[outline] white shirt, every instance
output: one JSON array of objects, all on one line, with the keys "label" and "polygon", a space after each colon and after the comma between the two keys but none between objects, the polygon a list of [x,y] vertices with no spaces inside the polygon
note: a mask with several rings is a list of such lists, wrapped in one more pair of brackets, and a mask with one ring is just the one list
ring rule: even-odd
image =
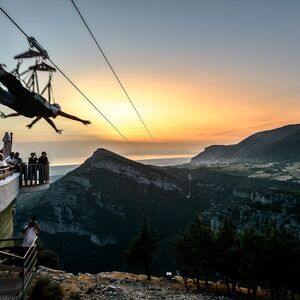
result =
[{"label": "white shirt", "polygon": [[27,226],[24,236],[24,238],[23,242],[21,246],[24,247],[30,247],[32,244],[37,235],[37,229],[36,231],[35,227],[29,227]]},{"label": "white shirt", "polygon": [[14,165],[14,158],[12,158],[9,156],[7,157],[3,160],[7,163],[6,164],[10,165]]},{"label": "white shirt", "polygon": [[0,161],[0,167],[7,167],[8,166],[6,162],[4,161]]}]

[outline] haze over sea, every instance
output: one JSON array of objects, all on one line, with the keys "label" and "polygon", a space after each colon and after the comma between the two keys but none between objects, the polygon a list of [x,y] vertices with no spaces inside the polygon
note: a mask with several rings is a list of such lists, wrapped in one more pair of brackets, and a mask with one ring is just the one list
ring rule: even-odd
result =
[{"label": "haze over sea", "polygon": [[[49,142],[45,141],[41,142],[19,142],[18,140],[19,136],[16,136],[13,148],[14,151],[20,152],[22,158],[26,162],[31,152],[35,152],[39,156],[42,151],[46,151],[51,165],[61,166],[62,165],[76,165],[81,164],[99,148],[104,148],[130,159],[139,161],[143,160],[156,160],[149,163],[161,165],[174,164],[174,161],[170,160],[182,158],[184,162],[199,153],[203,149],[203,145],[199,144],[192,145],[188,143],[182,143],[178,144],[170,143],[134,143],[139,152],[135,153],[132,150],[128,145],[121,142],[105,141],[83,141]],[[161,161],[160,159],[169,159],[165,162]],[[179,163],[182,163],[180,159]]]}]

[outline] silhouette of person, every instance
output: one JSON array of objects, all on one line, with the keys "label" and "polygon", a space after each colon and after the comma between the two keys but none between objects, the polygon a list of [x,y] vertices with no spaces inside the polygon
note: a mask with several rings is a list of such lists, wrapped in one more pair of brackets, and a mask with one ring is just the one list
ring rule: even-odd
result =
[{"label": "silhouette of person", "polygon": [[32,152],[28,160],[28,177],[29,179],[31,175],[34,180],[36,180],[37,179],[38,159],[35,152]]},{"label": "silhouette of person", "polygon": [[41,155],[38,160],[39,177],[39,182],[41,183],[45,183],[46,177],[46,171],[45,166],[49,163],[47,155],[45,151],[44,150],[41,154]]},{"label": "silhouette of person", "polygon": [[0,113],[1,118],[13,117],[22,115],[26,117],[31,118],[36,117],[31,123],[26,126],[31,129],[34,124],[43,118],[47,122],[52,126],[57,133],[61,134],[63,130],[57,129],[54,123],[50,118],[55,118],[58,116],[60,116],[83,123],[85,125],[91,124],[90,121],[81,119],[77,117],[66,113],[62,111],[60,105],[56,103],[51,104],[44,98],[38,94],[30,91],[24,87],[18,79],[10,73],[3,69],[2,65],[0,65],[0,82],[9,90],[6,91],[0,87],[0,103],[16,111],[16,113],[5,115],[4,113]]}]

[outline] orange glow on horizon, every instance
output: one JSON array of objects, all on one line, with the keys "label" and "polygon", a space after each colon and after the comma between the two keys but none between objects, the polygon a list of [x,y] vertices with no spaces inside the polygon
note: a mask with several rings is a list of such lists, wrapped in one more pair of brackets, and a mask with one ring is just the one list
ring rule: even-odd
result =
[{"label": "orange glow on horizon", "polygon": [[[283,112],[284,101],[271,105],[260,100],[265,92],[261,90],[246,92],[245,82],[238,88],[232,80],[225,79],[214,81],[207,78],[206,74],[202,74],[196,82],[185,79],[180,79],[176,76],[167,78],[133,77],[127,74],[127,87],[135,104],[158,143],[169,142],[196,142],[202,141],[208,144],[215,143],[217,139],[222,143],[235,143],[253,132],[283,125],[292,120],[297,124],[297,118],[300,112],[300,104],[296,104],[293,110]],[[13,120],[5,120],[4,126],[19,133],[19,141],[72,141],[99,140],[122,141],[120,137],[102,117],[65,81],[59,77],[54,79],[54,85],[56,101],[60,103],[64,111],[92,121],[92,125],[88,126],[59,117],[55,119],[58,128],[64,128],[63,136],[58,135],[43,121],[39,122],[30,132],[24,126],[29,123],[30,119],[20,118],[16,124]],[[96,73],[88,73],[82,77],[77,76],[76,81],[81,88],[99,108],[117,127],[131,142],[152,142],[130,104],[119,87],[110,76],[100,76]]]},{"label": "orange glow on horizon", "polygon": [[[282,112],[283,102],[272,105],[261,101],[261,95],[264,91],[246,92],[240,88],[232,87],[226,82],[221,84],[197,86],[192,82],[160,78],[131,78],[128,74],[128,88],[134,102],[157,141],[197,140],[204,137],[218,136],[222,138],[220,132],[224,132],[224,138],[232,131],[240,130],[241,134],[235,133],[239,137],[245,133],[251,132],[251,128],[264,129],[270,124],[284,124],[291,119],[297,121],[300,105],[296,105],[295,110]],[[94,100],[96,104],[128,138],[134,141],[148,142],[149,138],[135,113],[119,87],[111,79],[96,79],[96,75],[90,73],[90,77],[78,78],[80,83],[88,93],[89,97]],[[86,103],[81,99],[82,97],[69,90],[67,94],[61,89],[62,106],[76,115],[80,115],[92,120],[93,124],[89,129],[81,128],[82,135],[87,130],[88,134],[100,138],[118,140],[118,136],[102,118]],[[68,121],[63,121],[64,125],[68,126]],[[100,81],[102,86],[97,85]]]}]

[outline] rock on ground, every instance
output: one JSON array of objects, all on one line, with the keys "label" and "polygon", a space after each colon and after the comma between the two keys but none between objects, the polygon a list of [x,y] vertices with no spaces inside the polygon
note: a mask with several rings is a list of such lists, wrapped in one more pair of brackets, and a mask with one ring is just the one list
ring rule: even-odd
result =
[{"label": "rock on ground", "polygon": [[85,273],[76,275],[62,271],[50,269],[43,267],[39,267],[36,273],[35,280],[42,277],[48,277],[54,282],[59,283],[62,287],[66,295],[65,299],[100,300],[112,299],[117,300],[173,300],[177,299],[194,300],[227,300],[222,296],[217,296],[197,294],[187,294],[181,282],[171,282],[164,278],[153,277],[151,281],[147,280],[145,275],[135,275],[130,273],[116,272],[107,272],[96,274]]}]

